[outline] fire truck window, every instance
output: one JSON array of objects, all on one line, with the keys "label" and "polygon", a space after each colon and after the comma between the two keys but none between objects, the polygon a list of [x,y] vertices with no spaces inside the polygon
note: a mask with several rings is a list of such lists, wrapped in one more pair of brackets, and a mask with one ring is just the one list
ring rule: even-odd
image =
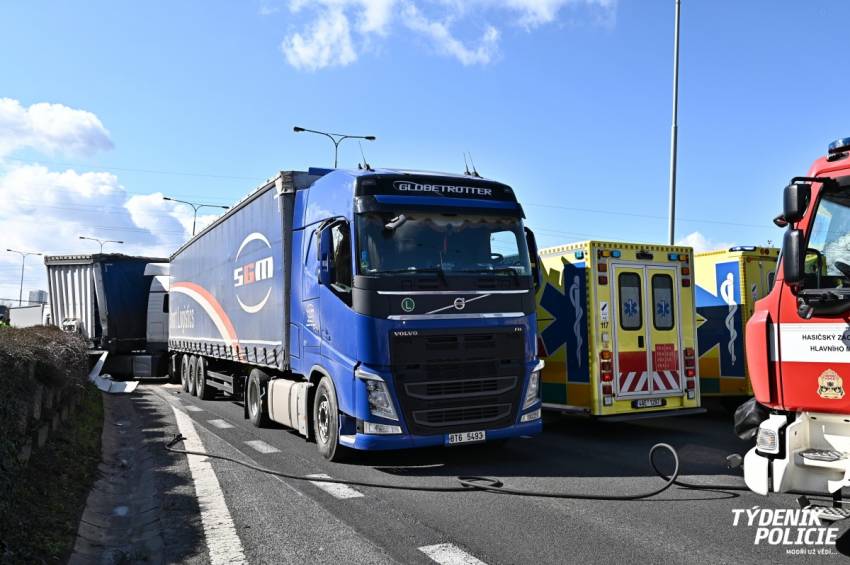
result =
[{"label": "fire truck window", "polygon": [[844,190],[838,192],[825,194],[821,197],[810,235],[805,263],[805,285],[812,289],[819,283],[822,288],[839,286],[847,283],[842,274],[835,266],[836,262],[850,263],[850,191]]},{"label": "fire truck window", "polygon": [[653,320],[653,324],[656,330],[666,331],[671,330],[674,326],[673,280],[671,276],[662,274],[652,275]]},{"label": "fire truck window", "polygon": [[618,288],[619,302],[620,324],[623,330],[637,330],[642,327],[641,296],[641,279],[639,275],[635,273],[621,273],[618,277]]}]

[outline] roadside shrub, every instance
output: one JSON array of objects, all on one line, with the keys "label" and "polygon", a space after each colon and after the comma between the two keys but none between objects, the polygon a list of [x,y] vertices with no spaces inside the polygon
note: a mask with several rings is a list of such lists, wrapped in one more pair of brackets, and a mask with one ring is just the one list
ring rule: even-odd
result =
[{"label": "roadside shrub", "polygon": [[0,327],[0,512],[18,466],[18,452],[33,432],[29,427],[30,412],[36,400],[34,396],[39,383],[45,387],[45,391],[62,397],[70,390],[82,387],[86,381],[87,369],[86,343],[80,336],[63,332],[57,328],[48,326],[38,326],[29,328]]}]

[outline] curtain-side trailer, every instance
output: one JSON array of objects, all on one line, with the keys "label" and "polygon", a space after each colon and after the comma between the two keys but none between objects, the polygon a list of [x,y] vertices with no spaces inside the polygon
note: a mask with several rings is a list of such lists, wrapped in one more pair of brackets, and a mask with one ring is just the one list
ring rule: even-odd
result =
[{"label": "curtain-side trailer", "polygon": [[185,390],[208,400],[218,391],[245,398],[246,416],[258,427],[275,420],[316,441],[320,453],[336,460],[348,449],[389,449],[486,441],[537,433],[541,428],[538,379],[541,366],[535,354],[534,290],[536,269],[533,236],[522,224],[523,213],[510,186],[472,176],[369,169],[362,171],[311,169],[306,172],[282,172],[256,190],[178,250],[171,258],[171,302],[169,339],[173,372],[180,374]]}]

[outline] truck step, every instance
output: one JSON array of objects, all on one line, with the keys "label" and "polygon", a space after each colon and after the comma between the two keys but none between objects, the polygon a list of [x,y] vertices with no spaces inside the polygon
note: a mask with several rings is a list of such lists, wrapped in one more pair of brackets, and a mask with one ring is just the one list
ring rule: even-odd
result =
[{"label": "truck step", "polygon": [[823,521],[834,522],[850,518],[850,509],[846,508],[840,508],[816,505],[809,505],[806,509],[817,515],[818,519]]},{"label": "truck step", "polygon": [[846,458],[848,454],[834,450],[812,449],[808,449],[799,453],[805,459],[821,462],[836,462]]}]

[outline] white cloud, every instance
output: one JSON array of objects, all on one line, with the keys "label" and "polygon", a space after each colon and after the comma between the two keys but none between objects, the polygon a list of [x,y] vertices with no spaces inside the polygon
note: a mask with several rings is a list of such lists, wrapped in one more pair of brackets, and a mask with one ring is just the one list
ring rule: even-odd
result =
[{"label": "white cloud", "polygon": [[427,19],[413,3],[407,5],[404,12],[404,23],[408,28],[425,36],[433,47],[440,53],[452,56],[465,65],[480,64],[488,64],[496,53],[498,46],[499,32],[495,27],[488,25],[477,46],[470,48],[453,36],[447,23]]},{"label": "white cloud", "polygon": [[[604,22],[613,20],[617,0],[289,0],[289,10],[294,14],[309,12],[313,17],[303,30],[290,32],[280,45],[288,63],[297,69],[313,71],[328,67],[349,65],[356,61],[360,53],[374,45],[376,38],[384,38],[394,30],[404,29],[426,40],[429,48],[440,54],[453,57],[464,65],[486,65],[493,61],[498,52],[501,30],[487,19],[501,19],[505,25],[518,25],[528,30],[541,25],[555,22],[565,7],[586,8],[592,20]],[[483,30],[479,38],[460,38],[453,29]]]},{"label": "white cloud", "polygon": [[0,98],[0,159],[18,149],[31,148],[43,153],[51,154],[56,153],[91,154],[99,150],[111,149],[113,145],[108,132],[98,118],[91,112],[70,108],[61,104],[37,103],[25,108],[19,101],[7,98]]},{"label": "white cloud", "polygon": [[706,237],[701,232],[697,232],[693,232],[676,241],[676,245],[692,247],[696,253],[701,252],[728,249],[735,244],[712,240]]},{"label": "white cloud", "polygon": [[[192,234],[192,211],[190,207],[161,199],[163,194],[130,195],[114,174],[105,172],[52,171],[40,164],[15,165],[13,160],[3,164],[2,159],[21,149],[30,148],[45,153],[89,153],[112,146],[107,130],[94,114],[57,104],[34,104],[26,108],[16,100],[0,99],[0,227],[0,299],[18,298],[21,260],[19,255],[6,252],[7,248],[51,254],[85,254],[99,251],[98,243],[78,239],[80,235],[124,241],[123,245],[107,244],[105,251],[139,255],[167,257]],[[46,274],[42,258],[28,256],[24,276],[24,299],[29,289],[46,289]],[[198,230],[214,219],[213,214],[198,217]]]}]

